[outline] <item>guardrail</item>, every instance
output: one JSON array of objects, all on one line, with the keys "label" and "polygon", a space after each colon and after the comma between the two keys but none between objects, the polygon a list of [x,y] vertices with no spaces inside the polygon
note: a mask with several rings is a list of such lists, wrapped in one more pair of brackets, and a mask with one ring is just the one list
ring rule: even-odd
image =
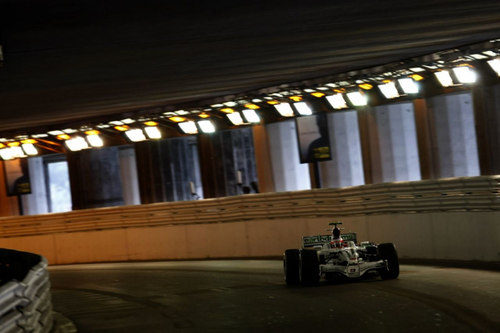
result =
[{"label": "guardrail", "polygon": [[2,282],[0,285],[0,333],[23,332],[49,332],[52,328],[53,323],[49,275],[46,269],[47,265],[47,260],[40,256],[29,253],[4,249],[0,249],[0,263]]},{"label": "guardrail", "polygon": [[186,202],[170,202],[142,205],[91,209],[64,213],[17,217],[0,218],[0,237],[12,237],[30,235],[149,226],[230,222],[295,217],[337,217],[353,215],[463,211],[500,211],[500,176],[473,177],[376,184],[337,189],[317,189],[304,191],[254,194]]}]

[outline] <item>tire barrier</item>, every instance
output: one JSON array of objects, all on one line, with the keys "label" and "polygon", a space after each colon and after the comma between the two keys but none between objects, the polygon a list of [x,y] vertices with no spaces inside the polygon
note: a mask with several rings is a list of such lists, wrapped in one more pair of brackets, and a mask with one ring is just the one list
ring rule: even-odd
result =
[{"label": "tire barrier", "polygon": [[5,249],[0,249],[0,275],[1,279],[0,290],[0,333],[29,332],[50,332],[53,325],[52,308],[50,290],[50,284],[49,275],[47,269],[47,261],[44,257],[29,253]]},{"label": "tire barrier", "polygon": [[131,206],[90,209],[62,213],[15,217],[0,218],[0,237],[13,237],[71,232],[154,226],[217,223],[293,217],[340,217],[358,215],[472,211],[500,211],[500,176],[481,176],[431,180],[374,184],[336,189],[318,189],[302,191],[252,194],[194,201],[168,202]]}]

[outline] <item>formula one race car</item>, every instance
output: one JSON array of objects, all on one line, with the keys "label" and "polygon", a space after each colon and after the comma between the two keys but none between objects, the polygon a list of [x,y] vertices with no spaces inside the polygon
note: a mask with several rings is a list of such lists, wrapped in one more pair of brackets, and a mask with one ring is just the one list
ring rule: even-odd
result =
[{"label": "formula one race car", "polygon": [[399,265],[397,251],[392,243],[375,244],[370,242],[363,242],[357,246],[355,233],[342,234],[338,226],[342,222],[332,222],[332,235],[304,236],[302,249],[289,249],[284,252],[284,272],[286,285],[309,285],[318,283],[321,278],[331,281],[340,278],[358,278],[369,272],[377,272],[382,279],[396,279],[399,274]]}]

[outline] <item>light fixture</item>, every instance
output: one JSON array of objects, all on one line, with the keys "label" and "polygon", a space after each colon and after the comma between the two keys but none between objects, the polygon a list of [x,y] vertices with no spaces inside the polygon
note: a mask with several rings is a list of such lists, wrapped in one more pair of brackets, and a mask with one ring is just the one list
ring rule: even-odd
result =
[{"label": "light fixture", "polygon": [[194,121],[188,121],[184,122],[180,122],[179,125],[179,126],[184,133],[187,134],[197,134],[198,132],[198,130]]},{"label": "light fixture", "polygon": [[251,123],[260,123],[261,120],[259,116],[255,110],[251,109],[246,109],[242,111],[246,120]]},{"label": "light fixture", "polygon": [[22,146],[21,144],[22,148],[27,155],[32,156],[38,155],[38,151],[34,144],[36,143],[36,140],[32,139],[21,140]]},{"label": "light fixture", "polygon": [[145,132],[149,139],[161,139],[162,137],[161,131],[160,131],[158,127],[158,123],[154,121],[148,121],[143,124],[147,126],[144,129]]},{"label": "light fixture", "polygon": [[135,129],[130,129],[125,132],[125,134],[131,142],[140,142],[146,140],[146,138],[143,131],[142,130],[138,128],[133,128]]},{"label": "light fixture", "polygon": [[59,140],[67,140],[71,138],[68,134],[60,134],[59,136],[58,134],[56,138]]},{"label": "light fixture", "polygon": [[210,120],[202,120],[197,122],[201,130],[205,133],[212,133],[216,130],[214,125],[212,121]]},{"label": "light fixture", "polygon": [[319,92],[312,92],[311,95],[315,97],[320,98],[325,96],[325,93]]},{"label": "light fixture", "polygon": [[347,96],[350,102],[355,106],[363,106],[367,105],[367,99],[365,95],[358,91],[347,92]]},{"label": "light fixture", "polygon": [[340,109],[347,108],[347,105],[345,100],[342,94],[340,93],[336,93],[338,94],[331,95],[326,97],[327,100],[331,106],[335,109]]},{"label": "light fixture", "polygon": [[104,145],[103,141],[100,136],[100,132],[96,130],[90,130],[85,132],[86,136],[86,139],[90,145],[90,146],[95,147],[101,147]]},{"label": "light fixture", "polygon": [[363,89],[366,90],[371,90],[373,87],[374,86],[368,83],[361,83],[363,84],[359,84],[358,86]]},{"label": "light fixture", "polygon": [[291,96],[288,98],[295,102],[299,102],[302,101],[303,98],[301,96],[293,95],[295,96]]},{"label": "light fixture", "polygon": [[436,77],[440,83],[443,87],[448,87],[453,85],[453,81],[450,74],[448,70],[442,70],[434,73]]},{"label": "light fixture", "polygon": [[230,108],[223,108],[219,110],[225,113],[229,114],[234,112],[234,109]]},{"label": "light fixture", "polygon": [[76,136],[65,141],[65,145],[67,146],[69,150],[74,151],[79,151],[90,147],[88,145],[84,138],[80,137],[81,136]]},{"label": "light fixture", "polygon": [[420,81],[424,79],[424,77],[418,74],[413,74],[409,76],[414,79],[416,81]]},{"label": "light fixture", "polygon": [[300,115],[312,115],[312,111],[308,104],[304,102],[296,102],[298,103],[294,103],[294,105]]},{"label": "light fixture", "polygon": [[14,158],[13,154],[12,153],[10,148],[1,148],[0,151],[0,157],[4,160],[10,160]]},{"label": "light fixture", "polygon": [[211,117],[210,116],[210,115],[204,112],[201,113],[197,116],[204,119]]},{"label": "light fixture", "polygon": [[130,124],[135,123],[135,120],[130,118],[125,118],[127,119],[122,119],[121,122],[125,124]]},{"label": "light fixture", "polygon": [[260,108],[258,105],[252,103],[248,103],[244,105],[247,109],[249,109],[256,110]]},{"label": "light fixture", "polygon": [[182,122],[186,120],[186,118],[178,116],[174,116],[169,118],[168,119],[174,122],[178,122],[176,123]]},{"label": "light fixture", "polygon": [[117,125],[119,126],[115,126],[114,129],[118,131],[124,132],[129,130],[130,128],[129,126],[125,125]]},{"label": "light fixture", "polygon": [[294,115],[293,109],[291,107],[289,103],[282,103],[278,104],[275,104],[274,106],[275,108],[280,114],[281,115],[285,117],[293,117]]},{"label": "light fixture", "polygon": [[498,58],[490,60],[489,59],[488,63],[492,69],[496,72],[499,77],[500,75],[500,59]]},{"label": "light fixture", "polygon": [[48,134],[55,136],[59,135],[63,135],[64,133],[64,132],[59,130],[55,130],[53,131],[49,131]]},{"label": "light fixture", "polygon": [[378,85],[378,87],[382,93],[387,99],[391,99],[396,98],[400,96],[398,92],[394,82],[390,81],[391,82],[386,82],[388,83]]},{"label": "light fixture", "polygon": [[280,102],[276,100],[270,100],[266,102],[271,105],[276,105],[280,104]]},{"label": "light fixture", "polygon": [[9,148],[12,158],[17,158],[26,157],[25,153],[21,147],[21,145],[20,143],[16,141],[17,142],[8,142],[7,145]]},{"label": "light fixture", "polygon": [[229,120],[230,120],[233,125],[242,125],[244,122],[239,112],[235,112],[226,115]]},{"label": "light fixture", "polygon": [[460,83],[468,84],[475,83],[477,79],[477,76],[474,70],[467,66],[461,66],[453,68],[453,71],[455,75]]},{"label": "light fixture", "polygon": [[419,88],[415,81],[411,78],[401,78],[403,79],[399,79],[398,81],[401,87],[406,94],[415,94],[419,92]]}]

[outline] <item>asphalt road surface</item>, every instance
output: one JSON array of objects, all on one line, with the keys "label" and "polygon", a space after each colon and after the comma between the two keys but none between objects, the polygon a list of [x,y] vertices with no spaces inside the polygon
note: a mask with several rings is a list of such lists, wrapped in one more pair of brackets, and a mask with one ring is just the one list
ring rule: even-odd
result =
[{"label": "asphalt road surface", "polygon": [[319,332],[325,330],[339,332],[500,332],[500,272],[452,268],[403,265],[398,280],[383,281],[376,277],[349,283],[322,284],[314,287],[286,287],[283,280],[281,261],[203,261],[128,263],[59,266],[50,268],[54,309],[74,322],[80,332],[288,332]]}]

